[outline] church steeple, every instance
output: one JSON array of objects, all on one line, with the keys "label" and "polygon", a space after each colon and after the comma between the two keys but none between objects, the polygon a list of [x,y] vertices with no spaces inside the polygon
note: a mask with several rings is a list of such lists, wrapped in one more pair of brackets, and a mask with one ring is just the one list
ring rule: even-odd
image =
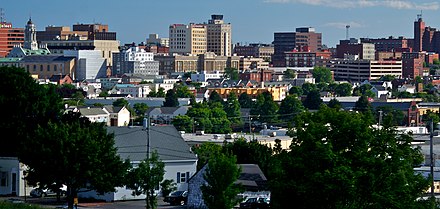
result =
[{"label": "church steeple", "polygon": [[30,17],[25,27],[24,48],[34,50],[38,50],[38,44],[36,38],[36,28],[31,19]]}]

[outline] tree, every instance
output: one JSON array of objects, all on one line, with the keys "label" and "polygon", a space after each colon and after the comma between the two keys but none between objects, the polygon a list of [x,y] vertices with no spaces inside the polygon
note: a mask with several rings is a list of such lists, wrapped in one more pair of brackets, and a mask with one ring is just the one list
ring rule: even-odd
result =
[{"label": "tree", "polygon": [[224,101],[218,93],[218,92],[214,90],[210,93],[208,101],[210,102],[208,103],[212,103],[217,102],[223,103]]},{"label": "tree", "polygon": [[189,90],[188,86],[182,85],[177,85],[175,89],[177,97],[180,98],[189,98],[194,97],[194,94]]},{"label": "tree", "polygon": [[228,95],[227,100],[224,104],[224,110],[226,113],[227,114],[227,118],[234,124],[241,124],[242,120],[241,119],[240,104],[236,95],[234,92],[232,92]]},{"label": "tree", "polygon": [[63,110],[62,100],[57,91],[56,86],[52,84],[44,85],[38,84],[23,68],[11,67],[0,67],[0,83],[2,90],[0,93],[0,106],[4,110],[2,114],[2,120],[0,120],[0,130],[6,137],[1,137],[0,142],[0,156],[4,156],[17,157],[20,150],[23,145],[22,143],[29,137],[33,137],[33,131],[37,129],[38,125],[46,125],[48,121],[59,117]]},{"label": "tree", "polygon": [[165,95],[165,89],[163,87],[159,87],[159,88],[156,94],[156,97],[163,97],[161,98],[165,97],[166,93]]},{"label": "tree", "polygon": [[303,95],[303,89],[301,87],[297,86],[294,86],[289,89],[289,94],[292,95],[297,95],[295,96],[299,97]]},{"label": "tree", "polygon": [[309,108],[307,109],[312,109],[314,110],[319,109],[320,105],[324,102],[323,101],[321,98],[319,91],[315,90],[312,91],[308,93],[306,98],[303,103],[304,107]]},{"label": "tree", "polygon": [[284,78],[288,79],[292,79],[296,78],[296,71],[292,69],[287,69],[284,73]]},{"label": "tree", "polygon": [[305,83],[300,87],[302,87],[303,93],[303,95],[307,95],[310,92],[316,90],[318,90],[317,86],[315,84],[309,83]]},{"label": "tree", "polygon": [[315,78],[315,82],[318,83],[324,82],[325,83],[330,83],[332,80],[332,74],[330,69],[323,67],[314,67],[312,71],[313,77]]},{"label": "tree", "polygon": [[75,113],[71,112],[61,116],[58,122],[54,120],[49,122],[45,125],[40,125],[35,133],[33,138],[26,140],[25,146],[22,147],[23,151],[19,157],[21,162],[29,166],[26,179],[28,183],[32,185],[47,186],[54,184],[58,186],[65,184],[68,189],[67,197],[70,209],[73,205],[73,197],[76,197],[79,190],[84,189],[94,190],[101,194],[115,191],[115,187],[122,186],[126,172],[130,165],[128,161],[123,161],[117,153],[117,150],[114,144],[114,134],[108,133],[104,123],[92,123],[87,118],[81,117],[80,113]]},{"label": "tree", "polygon": [[222,151],[222,146],[218,144],[213,143],[214,142],[209,142],[201,143],[203,144],[197,146],[193,146],[193,150],[196,155],[197,153],[198,158],[197,167],[197,171],[198,171],[203,168],[208,161],[215,156],[219,155]]},{"label": "tree", "polygon": [[238,100],[240,104],[241,108],[251,108],[253,103],[252,98],[245,92],[241,94],[240,95],[238,99]]},{"label": "tree", "polygon": [[343,84],[339,84],[335,89],[336,96],[337,95],[342,97],[346,96],[350,96],[352,93],[352,85],[349,83],[341,83]]},{"label": "tree", "polygon": [[362,96],[356,101],[354,109],[356,111],[364,112],[368,111],[372,111],[372,106],[367,96]]},{"label": "tree", "polygon": [[130,103],[126,100],[122,98],[120,98],[116,100],[111,104],[116,107],[122,107],[130,105],[128,104]]},{"label": "tree", "polygon": [[231,80],[238,80],[239,78],[239,74],[238,69],[234,68],[231,68],[229,67],[224,69],[224,77]]},{"label": "tree", "polygon": [[295,116],[305,110],[304,106],[303,106],[302,102],[293,95],[289,95],[281,101],[280,107],[278,111],[279,117],[281,120],[286,121],[292,121]]},{"label": "tree", "polygon": [[342,106],[340,102],[335,98],[334,98],[330,100],[327,106],[331,108],[337,109],[338,110],[342,108]]},{"label": "tree", "polygon": [[295,208],[342,208],[427,208],[425,200],[419,200],[425,193],[430,184],[427,178],[414,171],[414,166],[423,161],[423,154],[411,145],[412,136],[404,134],[399,134],[392,128],[379,130],[371,128],[372,122],[364,119],[365,115],[353,112],[339,111],[324,106],[316,113],[305,112],[299,116],[295,125],[295,130],[289,152],[285,152],[275,156],[277,164],[272,169],[274,173],[270,182],[271,188],[271,207],[278,208],[290,208],[292,203],[295,202]]},{"label": "tree", "polygon": [[157,93],[154,89],[152,90],[148,93],[148,97],[157,97]]},{"label": "tree", "polygon": [[[204,202],[208,208],[213,209],[231,209],[241,200],[237,198],[238,194],[244,190],[241,185],[235,183],[239,176],[241,172],[241,168],[236,164],[236,157],[230,154],[221,153],[209,159],[205,172],[204,176],[203,176],[207,183],[201,186],[202,194]],[[218,175],[221,173],[223,175]]]},{"label": "tree", "polygon": [[133,195],[139,195],[143,194],[146,195],[146,203],[147,209],[153,209],[157,208],[157,198],[155,194],[155,188],[162,182],[164,177],[165,171],[164,169],[165,165],[159,158],[157,151],[156,150],[152,152],[151,157],[148,158],[139,163],[137,168],[134,168],[129,171],[127,175],[127,188],[132,189],[133,191]]},{"label": "tree", "polygon": [[165,97],[165,101],[163,103],[163,107],[178,107],[180,105],[178,99],[177,95],[174,89],[169,89],[171,90],[168,90]]},{"label": "tree", "polygon": [[162,193],[163,198],[164,197],[168,196],[171,192],[177,189],[177,186],[173,179],[167,179],[163,180],[160,184],[161,189]]},{"label": "tree", "polygon": [[148,109],[149,108],[147,104],[145,103],[135,103],[133,106],[134,109],[137,116],[144,116]]},{"label": "tree", "polygon": [[258,116],[258,120],[261,122],[275,122],[277,118],[277,113],[279,108],[277,103],[274,101],[271,93],[267,91],[265,91],[257,96],[257,98],[255,104],[253,108],[251,108],[251,115],[253,115]]},{"label": "tree", "polygon": [[193,126],[194,121],[187,115],[176,115],[178,116],[174,117],[171,123],[175,126],[177,130],[182,131],[186,131],[184,132],[189,133],[193,132]]}]

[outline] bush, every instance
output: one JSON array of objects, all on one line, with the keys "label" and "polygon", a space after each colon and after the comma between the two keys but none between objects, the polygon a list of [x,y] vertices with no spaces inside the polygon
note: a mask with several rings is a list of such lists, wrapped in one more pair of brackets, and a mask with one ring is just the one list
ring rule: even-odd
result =
[{"label": "bush", "polygon": [[2,202],[0,202],[0,203],[0,209],[45,209],[42,207],[38,206],[29,204],[21,203]]}]

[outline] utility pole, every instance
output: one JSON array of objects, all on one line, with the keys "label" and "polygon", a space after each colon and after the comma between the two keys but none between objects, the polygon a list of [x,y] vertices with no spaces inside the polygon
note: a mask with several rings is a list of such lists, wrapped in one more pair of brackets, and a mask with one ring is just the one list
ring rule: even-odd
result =
[{"label": "utility pole", "polygon": [[434,198],[435,198],[434,187],[434,165],[433,148],[433,119],[431,119],[430,124],[430,165],[431,183],[432,183],[431,190],[431,197]]},{"label": "utility pole", "polygon": [[379,119],[378,124],[379,122],[378,126],[379,130],[381,129],[382,115],[383,111],[381,109],[379,112]]},{"label": "utility pole", "polygon": [[[149,164],[151,162],[149,162],[150,144],[150,121],[148,117],[145,117],[143,123],[143,127],[147,133],[146,146],[146,160]],[[151,208],[149,206],[149,192],[147,192],[146,197],[147,208]]]}]

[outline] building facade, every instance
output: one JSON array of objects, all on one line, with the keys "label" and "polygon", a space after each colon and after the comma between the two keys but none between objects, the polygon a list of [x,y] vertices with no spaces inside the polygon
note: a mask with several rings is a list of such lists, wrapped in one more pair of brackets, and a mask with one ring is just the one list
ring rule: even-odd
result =
[{"label": "building facade", "polygon": [[331,69],[334,73],[335,80],[344,81],[358,82],[362,82],[366,80],[376,80],[380,79],[383,75],[391,75],[397,77],[402,77],[402,61],[385,61],[363,60],[337,59],[331,61]]},{"label": "building facade", "polygon": [[78,81],[85,80],[89,80],[101,78],[106,77],[107,73],[107,64],[106,59],[102,58],[100,50],[64,50],[63,57],[74,57],[76,62],[75,67],[75,72],[76,72],[72,78]]},{"label": "building facade", "polygon": [[130,74],[145,75],[159,75],[159,61],[154,61],[154,54],[151,52],[146,52],[145,50],[138,47],[131,47],[128,49],[122,51],[118,53],[113,53],[113,62],[112,75],[121,75],[126,73]]},{"label": "building facade", "polygon": [[345,59],[350,56],[354,55],[359,57],[359,59],[371,60],[375,60],[375,45],[372,43],[362,43],[358,41],[360,40],[354,39],[353,38],[349,40],[340,40],[340,43],[337,45],[336,50],[337,51],[336,58],[343,59]]},{"label": "building facade", "polygon": [[213,52],[219,56],[232,56],[232,27],[231,23],[225,23],[223,19],[223,15],[213,14],[210,19],[206,25],[207,31],[207,52]]},{"label": "building facade", "polygon": [[33,56],[27,56],[23,58],[19,61],[21,67],[25,69],[28,72],[34,77],[41,79],[48,79],[55,75],[69,75],[74,78],[75,74],[75,57],[67,57],[55,55],[35,55]]},{"label": "building facade", "polygon": [[187,25],[183,24],[174,24],[169,26],[169,36],[170,40],[169,53],[171,54],[175,53],[184,55],[189,54],[196,55],[205,53],[207,50],[207,29],[206,25],[198,24],[191,24]]},{"label": "building facade", "polygon": [[15,46],[20,45],[24,43],[24,29],[22,28],[14,28],[11,23],[5,22],[0,22],[0,57],[6,57],[12,49]]}]

